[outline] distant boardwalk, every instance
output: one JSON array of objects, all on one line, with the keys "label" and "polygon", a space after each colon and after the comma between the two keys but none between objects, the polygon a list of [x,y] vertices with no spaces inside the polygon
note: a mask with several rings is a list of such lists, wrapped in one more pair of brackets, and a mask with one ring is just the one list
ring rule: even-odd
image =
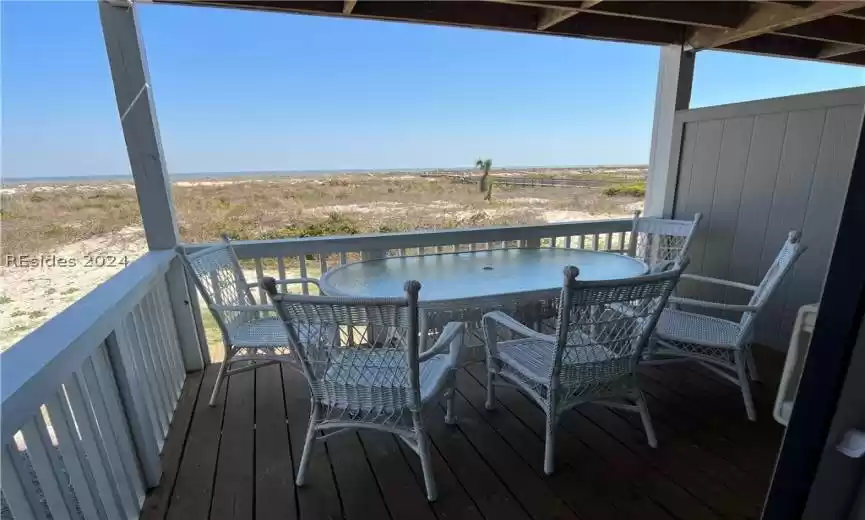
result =
[{"label": "distant boardwalk", "polygon": [[[555,187],[559,186],[576,187],[592,187],[596,186],[609,185],[609,181],[601,180],[596,177],[586,178],[572,177],[564,178],[509,176],[502,176],[492,175],[493,183],[500,185],[520,186],[533,187]],[[444,173],[424,172],[421,177],[448,178],[461,183],[474,184],[480,180],[478,176]],[[635,177],[641,177],[643,176],[635,173]]]}]

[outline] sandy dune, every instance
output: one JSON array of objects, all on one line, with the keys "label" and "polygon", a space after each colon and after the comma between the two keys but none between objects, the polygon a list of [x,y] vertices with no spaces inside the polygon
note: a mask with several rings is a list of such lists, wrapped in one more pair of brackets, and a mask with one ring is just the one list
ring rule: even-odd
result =
[{"label": "sandy dune", "polygon": [[[46,264],[40,267],[0,266],[2,281],[0,312],[0,350],[6,349],[30,331],[39,326],[119,271],[123,266],[123,261],[130,263],[147,252],[143,229],[131,227],[114,234],[100,236],[70,244],[43,254],[41,259],[32,255],[25,260],[44,259]],[[102,264],[112,257],[116,258],[114,266],[85,265],[89,259],[91,264]],[[74,260],[75,266],[60,267],[61,259],[67,264]],[[50,266],[52,259],[55,266]]]}]

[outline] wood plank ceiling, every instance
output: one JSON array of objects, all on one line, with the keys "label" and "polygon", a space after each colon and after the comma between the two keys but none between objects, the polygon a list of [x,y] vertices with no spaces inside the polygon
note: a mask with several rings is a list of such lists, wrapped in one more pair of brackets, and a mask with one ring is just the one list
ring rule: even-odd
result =
[{"label": "wood plank ceiling", "polygon": [[695,50],[716,49],[865,66],[865,1],[732,1],[502,0],[452,1],[386,0],[150,0],[159,3],[167,3],[211,6],[460,26],[650,44],[680,44]]}]

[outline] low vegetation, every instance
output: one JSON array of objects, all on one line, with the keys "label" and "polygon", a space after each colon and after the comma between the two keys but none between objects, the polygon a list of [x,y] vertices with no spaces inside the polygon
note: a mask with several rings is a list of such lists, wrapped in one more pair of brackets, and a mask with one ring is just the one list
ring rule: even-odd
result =
[{"label": "low vegetation", "polygon": [[[547,169],[498,170],[487,175],[483,192],[478,187],[484,168],[470,175],[465,169],[434,172],[448,177],[425,177],[403,174],[346,175],[299,178],[273,177],[176,181],[171,188],[182,241],[193,243],[214,242],[224,233],[235,239],[257,240],[540,223],[628,216],[641,204],[642,193],[621,188],[642,182],[643,176],[633,171]],[[84,266],[85,255],[117,255],[132,261],[146,251],[135,189],[130,182],[104,181],[87,183],[3,185],[0,194],[0,232],[2,236],[1,264],[8,264],[7,258],[22,255],[52,255],[77,259],[77,269],[38,269],[38,277],[35,270],[0,267],[5,286],[0,298],[0,351],[115,274],[120,266],[96,268]],[[499,182],[507,175],[578,179],[577,186],[514,186]],[[206,312],[205,326],[211,347],[219,346],[219,332]],[[308,276],[320,276],[320,259],[307,257]],[[302,259],[285,259],[284,269],[295,274]],[[264,269],[273,273],[275,259],[264,259]],[[485,200],[494,181],[497,185],[494,200]],[[242,267],[255,271],[251,261],[244,261]],[[339,258],[326,258],[329,266]]]},{"label": "low vegetation", "polygon": [[[185,242],[205,242],[217,240],[223,233],[234,239],[251,240],[305,237],[533,223],[629,213],[628,206],[638,202],[644,193],[643,183],[635,181],[631,175],[587,174],[585,187],[529,187],[498,185],[496,200],[484,200],[487,192],[449,178],[427,178],[403,175],[348,175],[320,178],[272,178],[174,182],[173,193],[181,237]],[[107,182],[100,184],[77,184],[16,187],[2,194],[2,205],[3,263],[8,255],[33,254],[96,236],[107,236],[127,228],[142,225],[134,189],[130,183]],[[494,175],[489,175],[485,187],[491,186]]]},{"label": "low vegetation", "polygon": [[604,189],[603,194],[609,197],[621,196],[636,197],[645,197],[645,181],[635,183],[614,185]]}]

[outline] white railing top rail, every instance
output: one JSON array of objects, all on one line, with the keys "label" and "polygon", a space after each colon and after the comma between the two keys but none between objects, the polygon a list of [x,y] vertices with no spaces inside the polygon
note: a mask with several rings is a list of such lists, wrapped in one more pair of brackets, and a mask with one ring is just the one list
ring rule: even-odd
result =
[{"label": "white railing top rail", "polygon": [[[239,258],[243,259],[248,258],[278,256],[291,256],[314,253],[336,253],[396,249],[406,247],[419,247],[528,239],[630,231],[633,224],[633,218],[613,219],[545,224],[536,224],[443,230],[425,230],[395,233],[380,233],[339,236],[267,240],[231,241]],[[186,252],[193,253],[215,244],[184,244]]]},{"label": "white railing top rail", "polygon": [[30,418],[37,409],[57,392],[57,387],[70,377],[117,326],[118,319],[127,314],[150,290],[159,277],[164,276],[176,254],[173,250],[147,253],[21,340],[0,355],[0,388],[3,422],[0,438],[7,439],[18,430],[23,422]]}]

